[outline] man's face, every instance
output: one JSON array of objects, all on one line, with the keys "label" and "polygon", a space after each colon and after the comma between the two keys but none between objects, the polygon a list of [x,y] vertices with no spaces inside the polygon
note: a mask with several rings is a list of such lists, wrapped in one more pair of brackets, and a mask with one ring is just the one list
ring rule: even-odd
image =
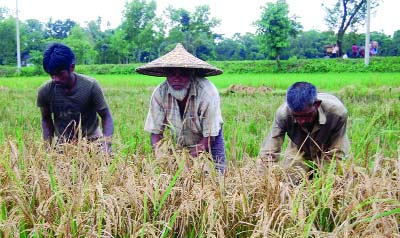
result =
[{"label": "man's face", "polygon": [[73,87],[74,85],[73,73],[74,69],[74,65],[73,65],[68,69],[58,71],[53,74],[51,74],[51,78],[54,83],[59,86],[63,88],[69,89]]},{"label": "man's face", "polygon": [[72,79],[72,75],[70,71],[68,70],[61,70],[51,75],[51,78],[52,80],[55,84],[64,88],[67,88],[69,84]]},{"label": "man's face", "polygon": [[175,90],[181,90],[186,89],[190,82],[190,80],[193,74],[193,70],[191,69],[177,68],[172,68],[167,71],[167,81],[170,86]]},{"label": "man's face", "polygon": [[302,111],[296,112],[292,112],[292,114],[298,124],[304,128],[311,129],[316,119],[317,119],[318,111],[319,104],[315,104],[312,106],[307,108]]}]

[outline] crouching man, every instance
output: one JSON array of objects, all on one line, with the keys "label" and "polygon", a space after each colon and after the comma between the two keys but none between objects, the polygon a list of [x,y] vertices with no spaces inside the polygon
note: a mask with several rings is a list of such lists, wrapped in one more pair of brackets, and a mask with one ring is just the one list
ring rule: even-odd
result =
[{"label": "crouching man", "polygon": [[[268,165],[278,162],[281,152],[281,148],[286,134],[288,137],[288,144],[284,155],[283,166],[287,168],[296,168],[307,172],[311,170],[310,164],[320,165],[325,161],[329,161],[334,158],[341,159],[345,158],[348,154],[350,149],[350,144],[346,133],[347,115],[347,110],[341,101],[335,96],[325,93],[318,93],[315,86],[307,82],[297,82],[287,89],[286,102],[281,105],[276,112],[272,128],[269,134],[265,139],[258,156],[258,170],[261,174]],[[300,176],[292,176],[293,180],[298,180]]]}]

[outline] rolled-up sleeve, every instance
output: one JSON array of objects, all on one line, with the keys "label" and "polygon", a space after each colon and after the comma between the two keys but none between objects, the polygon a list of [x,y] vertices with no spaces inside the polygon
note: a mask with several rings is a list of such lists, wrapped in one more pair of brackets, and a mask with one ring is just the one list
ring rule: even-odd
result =
[{"label": "rolled-up sleeve", "polygon": [[340,159],[344,159],[349,153],[350,149],[350,143],[346,133],[347,121],[347,112],[343,115],[341,115],[335,127],[335,129],[330,136],[331,138],[331,142],[329,148],[328,147],[328,152],[332,154],[335,154],[336,157]]},{"label": "rolled-up sleeve", "polygon": [[216,136],[218,136],[222,123],[223,123],[222,118],[220,106],[220,98],[218,94],[215,94],[206,101],[208,101],[205,105],[204,103],[205,108],[204,109],[201,117],[201,121],[202,131],[203,137]]},{"label": "rolled-up sleeve", "polygon": [[286,129],[285,124],[286,116],[282,111],[282,107],[280,107],[277,111],[275,115],[274,121],[270,131],[269,135],[265,138],[260,150],[259,156],[258,157],[262,159],[270,160],[272,159],[275,163],[279,160],[281,149],[284,139],[286,133]]},{"label": "rolled-up sleeve", "polygon": [[160,93],[160,89],[158,86],[153,92],[150,102],[150,105],[145,124],[144,130],[151,133],[156,134],[161,134],[164,132],[166,116],[166,111],[163,105],[162,98]]}]

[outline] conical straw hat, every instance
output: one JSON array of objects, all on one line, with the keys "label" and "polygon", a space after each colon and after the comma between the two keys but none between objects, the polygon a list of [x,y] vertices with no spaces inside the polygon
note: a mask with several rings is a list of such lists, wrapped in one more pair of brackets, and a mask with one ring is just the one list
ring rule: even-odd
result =
[{"label": "conical straw hat", "polygon": [[161,57],[140,67],[136,68],[136,72],[147,75],[156,76],[166,76],[166,70],[169,68],[188,68],[195,69],[195,74],[198,76],[211,76],[218,75],[223,73],[223,71],[194,56],[185,50],[182,44],[178,43],[174,49],[168,53]]}]

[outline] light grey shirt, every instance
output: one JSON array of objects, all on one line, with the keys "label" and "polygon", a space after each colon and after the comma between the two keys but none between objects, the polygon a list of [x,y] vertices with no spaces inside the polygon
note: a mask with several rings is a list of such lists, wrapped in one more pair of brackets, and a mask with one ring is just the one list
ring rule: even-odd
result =
[{"label": "light grey shirt", "polygon": [[199,77],[191,80],[187,102],[183,117],[181,117],[177,100],[171,95],[166,81],[160,84],[153,92],[150,103],[150,106],[145,124],[145,131],[155,134],[163,134],[166,126],[170,129],[172,133],[176,136],[176,140],[179,145],[188,146],[198,144],[203,137],[217,136],[223,124],[220,107],[220,97],[218,91],[214,85],[207,79]]},{"label": "light grey shirt", "polygon": [[[347,110],[341,101],[334,96],[326,93],[319,93],[317,98],[322,101],[321,105],[318,109],[318,119],[315,123],[311,132],[308,132],[297,123],[286,103],[283,103],[278,109],[276,113],[270,134],[265,139],[258,156],[262,159],[271,159],[270,154],[276,155],[280,154],[285,135],[287,134],[289,138],[287,149],[284,158],[295,157],[300,154],[306,159],[310,160],[314,160],[321,157],[321,152],[328,152],[335,153],[336,157],[341,158],[345,157],[349,153],[350,145],[346,132],[347,116]],[[274,160],[277,161],[280,157],[275,155]]]}]

